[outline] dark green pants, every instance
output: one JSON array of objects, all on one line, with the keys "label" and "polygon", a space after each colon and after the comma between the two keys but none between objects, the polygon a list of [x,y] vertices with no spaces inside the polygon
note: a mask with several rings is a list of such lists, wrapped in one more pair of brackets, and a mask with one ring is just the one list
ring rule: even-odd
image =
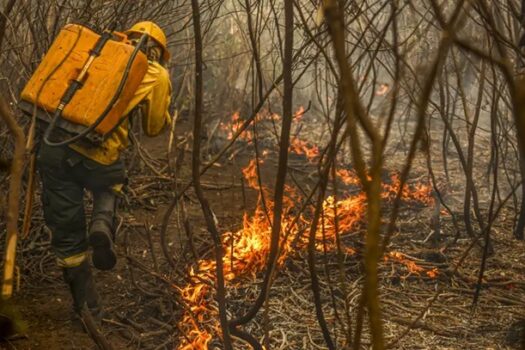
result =
[{"label": "dark green pants", "polygon": [[93,193],[93,208],[92,219],[98,218],[108,221],[112,224],[115,207],[115,195],[110,187],[125,182],[125,169],[121,159],[109,166],[103,165],[85,157],[66,146],[60,147],[53,147],[42,144],[37,155],[37,164],[42,181],[42,200],[45,220],[52,233],[52,247],[59,261],[66,261],[70,258],[84,254],[88,248],[86,219],[84,209],[84,193],[86,189]]}]

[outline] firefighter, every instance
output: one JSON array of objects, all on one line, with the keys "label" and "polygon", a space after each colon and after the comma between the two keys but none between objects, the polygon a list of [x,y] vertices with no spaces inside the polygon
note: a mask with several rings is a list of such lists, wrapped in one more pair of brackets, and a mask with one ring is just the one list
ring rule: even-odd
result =
[{"label": "firefighter", "polygon": [[[116,265],[117,258],[113,245],[114,219],[116,204],[116,193],[126,181],[125,167],[119,153],[128,145],[128,123],[126,119],[99,147],[89,147],[84,144],[73,144],[66,146],[50,146],[42,142],[37,153],[37,163],[42,183],[42,198],[45,222],[52,232],[51,246],[57,258],[58,265],[63,269],[63,277],[69,287],[73,300],[73,309],[77,315],[87,306],[93,315],[98,315],[101,310],[88,259],[88,249],[92,248],[91,260],[96,269],[107,271]],[[135,24],[126,33],[132,42],[144,34],[148,35],[145,52],[148,57],[148,69],[146,74],[123,115],[127,115],[136,108],[141,109],[143,131],[149,136],[156,136],[171,119],[168,109],[170,103],[171,85],[168,72],[163,65],[170,57],[166,44],[166,37],[162,29],[154,23],[146,21]],[[84,212],[84,190],[91,191],[93,199],[93,208],[89,225]]]}]

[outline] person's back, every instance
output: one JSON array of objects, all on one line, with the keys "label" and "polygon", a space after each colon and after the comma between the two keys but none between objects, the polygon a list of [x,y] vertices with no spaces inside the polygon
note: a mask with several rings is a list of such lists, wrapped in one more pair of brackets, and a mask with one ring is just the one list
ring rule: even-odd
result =
[{"label": "person's back", "polygon": [[[79,314],[86,305],[93,312],[100,310],[100,304],[87,259],[89,246],[93,248],[92,257],[93,266],[101,270],[110,270],[115,266],[117,258],[113,248],[114,220],[116,205],[116,190],[126,182],[126,171],[119,153],[128,146],[128,120],[124,119],[100,146],[88,146],[84,143],[76,143],[65,146],[51,146],[42,142],[37,153],[37,164],[42,182],[42,200],[45,220],[52,233],[52,247],[57,257],[58,265],[62,267],[65,280],[69,287],[73,298],[74,311]],[[148,70],[122,116],[126,116],[137,107],[141,109],[143,129],[148,136],[156,136],[171,119],[168,111],[171,95],[171,85],[168,72],[161,64],[169,59],[164,32],[153,22],[139,22],[126,33],[133,43],[145,33],[148,37],[145,51],[148,57]],[[89,226],[84,211],[84,192],[87,188],[93,195],[93,209]]]}]

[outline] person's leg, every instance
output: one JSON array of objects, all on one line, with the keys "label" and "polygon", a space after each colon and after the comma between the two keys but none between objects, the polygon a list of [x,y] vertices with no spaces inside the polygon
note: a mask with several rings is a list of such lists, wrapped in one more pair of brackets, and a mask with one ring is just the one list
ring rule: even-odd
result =
[{"label": "person's leg", "polygon": [[91,275],[90,267],[86,259],[87,257],[88,244],[86,236],[86,223],[83,204],[84,188],[71,177],[71,168],[75,166],[76,160],[69,157],[67,149],[42,145],[39,151],[37,160],[42,183],[42,199],[45,221],[52,233],[51,246],[57,258],[58,265],[63,269],[64,278],[71,292],[74,309],[78,314],[87,302],[89,308],[98,308],[98,298]]},{"label": "person's leg", "polygon": [[[116,196],[112,186],[125,183],[125,173],[123,161],[119,160],[110,165],[103,165],[89,159],[84,159],[81,167],[83,176],[82,180],[85,187],[93,193],[93,209],[91,223],[89,226],[89,242],[93,249],[92,260],[94,266],[101,270],[110,270],[115,266],[117,259],[113,246],[113,238],[115,229],[114,224],[114,218],[116,207]],[[75,176],[80,178],[80,174]]]},{"label": "person's leg", "polygon": [[109,270],[115,266],[117,258],[113,247],[112,240],[114,233],[114,218],[116,206],[116,196],[112,190],[97,190],[93,192],[93,209],[89,233],[89,242],[93,249],[92,260],[95,267],[101,270]]},{"label": "person's leg", "polygon": [[87,305],[88,308],[92,313],[96,315],[100,314],[99,296],[96,290],[90,266],[88,260],[84,260],[77,266],[63,268],[63,276],[70,289],[71,294],[73,298],[73,307],[76,314],[80,314],[82,309]]}]

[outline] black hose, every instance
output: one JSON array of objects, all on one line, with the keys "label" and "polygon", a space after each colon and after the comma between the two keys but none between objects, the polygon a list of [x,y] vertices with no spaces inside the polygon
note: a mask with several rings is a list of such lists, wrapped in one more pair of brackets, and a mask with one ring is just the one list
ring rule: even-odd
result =
[{"label": "black hose", "polygon": [[[95,129],[104,119],[109,113],[119,98],[126,82],[132,65],[137,55],[147,38],[147,34],[143,34],[138,42],[127,63],[123,76],[115,93],[106,108],[93,124],[80,133],[66,140],[59,142],[53,142],[49,139],[56,126],[56,123],[61,117],[63,109],[69,103],[76,92],[82,85],[81,83],[75,80],[67,89],[60,103],[64,106],[56,109],[52,119],[44,134],[43,139],[46,145],[56,147],[67,145],[79,140]],[[101,50],[106,40],[103,43],[104,37],[101,37],[92,51]]]}]

